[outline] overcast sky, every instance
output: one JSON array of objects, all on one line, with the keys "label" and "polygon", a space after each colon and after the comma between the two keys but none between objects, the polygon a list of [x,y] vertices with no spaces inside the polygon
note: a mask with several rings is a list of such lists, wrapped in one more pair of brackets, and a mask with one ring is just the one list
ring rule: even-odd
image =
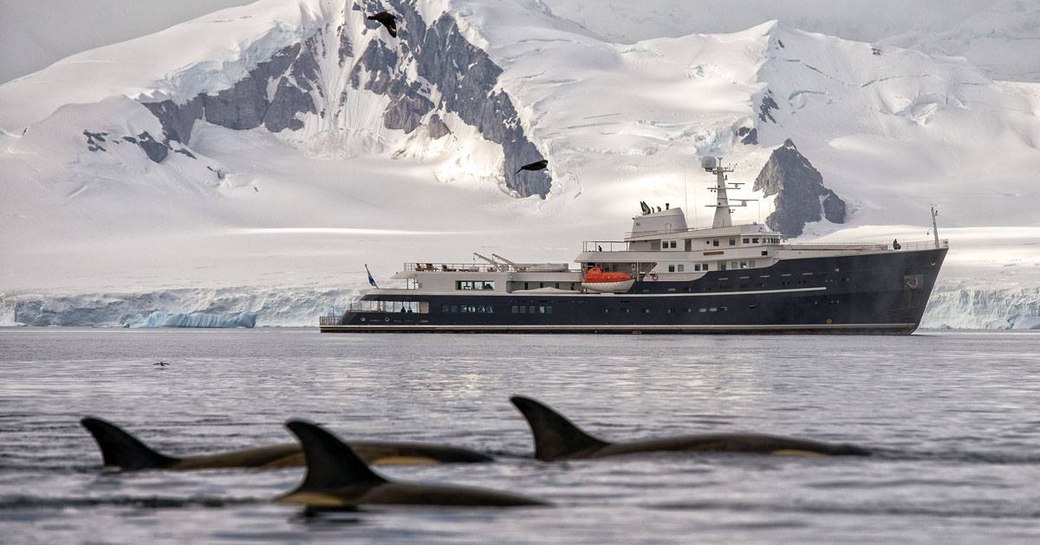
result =
[{"label": "overcast sky", "polygon": [[252,0],[0,0],[0,83],[37,71],[60,59],[80,51],[145,35],[226,7],[251,3]]}]

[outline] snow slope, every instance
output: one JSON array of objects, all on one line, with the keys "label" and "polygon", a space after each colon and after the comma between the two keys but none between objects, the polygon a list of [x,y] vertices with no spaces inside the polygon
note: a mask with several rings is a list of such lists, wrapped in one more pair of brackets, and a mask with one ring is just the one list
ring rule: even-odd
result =
[{"label": "snow slope", "polygon": [[627,43],[662,37],[679,37],[694,33],[727,33],[739,31],[773,19],[803,30],[826,34],[850,40],[875,43],[879,45],[914,48],[935,56],[962,56],[996,80],[1040,82],[1040,2],[1018,0],[914,0],[874,0],[870,2],[819,0],[743,0],[736,5],[731,0],[699,0],[695,2],[668,0],[645,0],[638,2],[618,0],[542,0],[556,16],[574,21],[605,40]]},{"label": "snow slope", "polygon": [[[585,239],[622,238],[639,200],[684,206],[692,224],[707,225],[708,177],[696,167],[699,154],[721,154],[738,168],[732,178],[751,182],[773,148],[790,137],[851,207],[850,230],[823,222],[807,226],[808,236],[926,239],[929,204],[939,205],[942,233],[954,241],[927,324],[966,327],[1029,327],[1040,277],[1040,183],[1040,84],[996,82],[969,61],[805,32],[783,23],[767,22],[733,34],[694,34],[617,44],[558,12],[562,2],[447,0],[419,4],[418,15],[427,26],[449,15],[462,35],[501,69],[493,92],[510,96],[521,132],[549,159],[552,184],[546,198],[516,199],[501,180],[503,150],[458,116],[441,109],[451,135],[438,139],[423,125],[413,132],[387,128],[381,114],[394,99],[350,85],[348,75],[372,44],[421,54],[407,32],[395,43],[343,3],[328,0],[264,1],[201,18],[164,32],[74,56],[31,76],[0,86],[0,192],[0,289],[7,293],[0,321],[28,323],[80,323],[114,325],[201,324],[313,324],[316,293],[336,300],[365,287],[365,262],[382,283],[405,261],[470,261],[472,252],[496,253],[524,261],[569,261]],[[167,128],[143,102],[186,104],[201,93],[215,95],[234,87],[274,56],[298,43],[324,43],[311,92],[330,108],[294,114],[302,127],[273,133],[262,126],[239,131],[201,119],[194,123],[188,143],[174,140],[160,163],[121,136],[152,135],[158,142]],[[444,89],[430,83],[406,54],[391,72],[430,90],[423,94],[439,105]],[[739,211],[736,220],[761,221],[772,210],[767,198]],[[348,36],[354,53],[341,58],[333,54],[341,36]],[[971,306],[972,317],[963,319],[965,292],[975,301],[1014,301]],[[111,136],[96,153],[86,132]],[[759,144],[741,144],[740,130],[755,129]],[[342,123],[322,113],[343,107]],[[759,198],[747,185],[733,197]]]},{"label": "snow slope", "polygon": [[80,52],[156,32],[183,21],[233,5],[247,4],[253,0],[179,0],[173,3],[162,0],[140,0],[124,1],[102,0],[48,0],[44,2],[29,2],[22,0],[0,0],[0,49],[5,53],[0,60],[0,83],[35,72],[59,60]]}]

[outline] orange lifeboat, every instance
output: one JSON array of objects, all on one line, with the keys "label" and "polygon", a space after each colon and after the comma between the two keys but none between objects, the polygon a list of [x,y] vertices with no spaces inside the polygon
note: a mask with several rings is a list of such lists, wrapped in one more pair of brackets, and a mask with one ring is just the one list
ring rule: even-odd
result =
[{"label": "orange lifeboat", "polygon": [[592,267],[585,271],[582,286],[588,291],[600,293],[619,293],[628,291],[634,283],[632,276],[624,272],[604,272],[600,267]]}]

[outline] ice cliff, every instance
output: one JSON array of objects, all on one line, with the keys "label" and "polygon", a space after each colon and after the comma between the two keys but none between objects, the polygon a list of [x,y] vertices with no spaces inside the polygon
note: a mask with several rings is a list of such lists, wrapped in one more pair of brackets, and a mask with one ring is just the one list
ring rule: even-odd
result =
[{"label": "ice cliff", "polygon": [[56,295],[24,294],[0,299],[0,326],[73,326],[151,328],[158,327],[222,327],[311,326],[316,324],[318,316],[344,309],[356,293],[349,290],[225,288],[216,290],[186,289],[140,293],[106,293],[79,295]]},{"label": "ice cliff", "polygon": [[981,288],[952,285],[944,286],[940,284],[933,292],[929,301],[921,327],[938,328],[973,329],[1040,329],[1040,287],[1022,288]]}]

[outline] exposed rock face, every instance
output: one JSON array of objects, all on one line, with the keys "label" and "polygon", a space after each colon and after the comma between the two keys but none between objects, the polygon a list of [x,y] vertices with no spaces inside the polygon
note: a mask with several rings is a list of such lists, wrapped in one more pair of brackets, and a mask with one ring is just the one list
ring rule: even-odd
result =
[{"label": "exposed rock face", "polygon": [[758,135],[757,128],[741,127],[736,131],[736,135],[741,143],[745,145],[758,145]]},{"label": "exposed rock face", "polygon": [[761,99],[759,107],[759,119],[763,122],[769,122],[776,123],[776,121],[772,114],[772,111],[778,111],[779,107],[772,95],[771,91],[767,90],[765,95]]},{"label": "exposed rock face", "polygon": [[756,179],[753,188],[757,190],[762,190],[766,196],[777,195],[775,211],[767,217],[766,223],[769,227],[790,237],[800,236],[807,222],[819,221],[823,217],[833,223],[844,223],[846,218],[846,204],[836,193],[824,187],[821,174],[797,149],[789,138],[783,145],[774,151]]},{"label": "exposed rock face", "polygon": [[429,123],[429,131],[432,138],[439,139],[451,133],[450,129],[443,121],[438,114],[434,113],[430,118]]},{"label": "exposed rock face", "polygon": [[[233,87],[213,95],[201,94],[181,106],[170,100],[144,104],[162,123],[165,141],[175,140],[186,145],[190,143],[191,130],[197,120],[202,119],[214,124],[236,130],[252,129],[262,125],[273,133],[288,129],[297,130],[303,127],[303,122],[296,118],[298,113],[318,113],[311,94],[318,77],[318,65],[314,55],[315,39],[311,37],[304,45],[298,44],[282,49],[268,61],[260,63]],[[268,98],[268,84],[277,80],[277,87],[272,97]]]},{"label": "exposed rock face", "polygon": [[138,135],[136,142],[153,162],[160,163],[165,160],[168,155],[169,148],[166,144],[158,142],[146,131]]},{"label": "exposed rock face", "polygon": [[[350,11],[365,13],[384,11],[388,4],[398,17],[398,38],[389,37],[378,22],[362,19],[366,33],[377,33],[357,58],[344,24],[332,30],[331,23],[301,43],[286,47],[260,64],[230,88],[214,94],[201,94],[182,104],[168,101],[144,104],[163,124],[163,146],[169,149],[172,140],[188,146],[195,121],[201,120],[238,131],[262,126],[272,132],[302,129],[301,114],[315,114],[323,118],[335,110],[338,115],[348,115],[342,109],[351,93],[370,92],[390,98],[382,117],[384,127],[409,134],[425,124],[434,139],[451,133],[442,114],[450,112],[477,130],[483,138],[502,146],[504,159],[503,177],[507,186],[521,196],[547,195],[552,181],[547,171],[517,171],[518,166],[545,159],[524,132],[518,114],[508,94],[496,88],[502,70],[482,50],[467,41],[450,15],[443,14],[429,26],[418,12],[414,0],[364,0],[350,3]],[[335,32],[335,69],[350,71],[343,89],[328,90],[340,96],[326,97],[322,71],[332,64],[320,62],[326,58],[325,33]]]}]

